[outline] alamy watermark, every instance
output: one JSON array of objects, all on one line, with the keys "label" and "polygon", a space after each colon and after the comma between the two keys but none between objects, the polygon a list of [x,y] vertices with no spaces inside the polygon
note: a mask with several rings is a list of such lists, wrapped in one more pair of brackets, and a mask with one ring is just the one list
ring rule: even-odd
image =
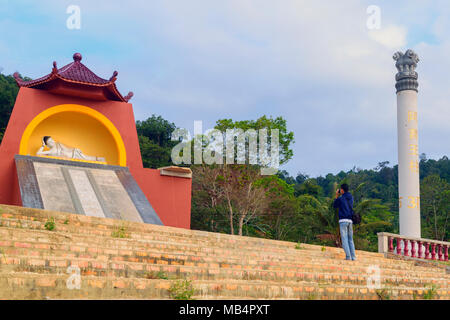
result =
[{"label": "alamy watermark", "polygon": [[366,270],[367,274],[369,275],[367,278],[367,285],[368,289],[381,289],[381,270],[379,266],[377,265],[369,265]]},{"label": "alamy watermark", "polygon": [[81,289],[81,275],[80,268],[77,266],[69,266],[66,271],[70,276],[69,277],[66,281],[66,287],[71,290],[76,289]]},{"label": "alamy watermark", "polygon": [[224,132],[216,129],[211,129],[207,130],[203,133],[202,121],[194,121],[194,133],[193,138],[188,130],[184,129],[176,129],[172,134],[172,141],[182,141],[172,149],[171,156],[173,164],[206,164],[210,165],[215,164],[240,164],[261,165],[261,175],[272,175],[277,173],[280,164],[279,153],[279,129],[270,129],[270,137],[267,129],[249,129],[245,131],[241,129],[228,129]]},{"label": "alamy watermark", "polygon": [[369,15],[366,22],[366,25],[369,30],[379,30],[381,27],[381,10],[379,6],[375,5],[371,5],[367,7],[366,12]]},{"label": "alamy watermark", "polygon": [[81,29],[81,10],[79,6],[77,5],[69,5],[66,10],[66,13],[71,15],[67,18],[66,23],[66,27],[70,30],[79,29],[77,30]]}]

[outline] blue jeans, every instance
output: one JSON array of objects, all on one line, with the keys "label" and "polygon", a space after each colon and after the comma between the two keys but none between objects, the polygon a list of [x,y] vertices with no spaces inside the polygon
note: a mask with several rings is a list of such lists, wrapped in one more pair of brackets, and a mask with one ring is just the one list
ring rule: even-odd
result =
[{"label": "blue jeans", "polygon": [[354,260],[356,259],[355,250],[353,239],[353,230],[352,226],[353,224],[349,222],[340,222],[340,230],[342,245],[346,255],[346,260]]}]

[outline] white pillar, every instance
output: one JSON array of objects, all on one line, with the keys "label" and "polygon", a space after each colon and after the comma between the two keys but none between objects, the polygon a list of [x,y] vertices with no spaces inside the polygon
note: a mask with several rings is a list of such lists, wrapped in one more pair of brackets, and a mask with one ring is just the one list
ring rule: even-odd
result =
[{"label": "white pillar", "polygon": [[400,235],[419,238],[421,237],[420,221],[420,200],[419,167],[418,130],[418,113],[417,98],[418,76],[415,70],[419,59],[415,53],[411,50],[407,50],[404,54],[398,51],[394,56],[398,72],[396,76],[397,102],[397,121],[398,143],[398,174],[399,196],[399,213]]}]

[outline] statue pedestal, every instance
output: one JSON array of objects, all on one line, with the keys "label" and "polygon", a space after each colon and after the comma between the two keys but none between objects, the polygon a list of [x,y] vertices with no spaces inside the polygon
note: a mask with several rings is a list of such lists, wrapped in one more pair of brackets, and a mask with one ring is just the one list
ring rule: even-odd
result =
[{"label": "statue pedestal", "polygon": [[74,161],[44,157],[39,157],[16,155],[15,159],[20,190],[23,206],[26,207],[81,214],[90,216],[103,217],[138,222],[142,222],[162,225],[162,222],[131,174],[127,167],[104,165],[97,163]]}]

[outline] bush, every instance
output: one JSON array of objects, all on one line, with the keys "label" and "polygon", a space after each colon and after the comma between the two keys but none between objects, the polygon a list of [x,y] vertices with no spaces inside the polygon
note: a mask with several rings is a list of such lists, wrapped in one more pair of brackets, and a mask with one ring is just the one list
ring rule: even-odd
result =
[{"label": "bush", "polygon": [[175,282],[169,289],[169,293],[170,297],[176,300],[193,300],[192,297],[194,295],[195,291],[190,280],[182,280]]}]

